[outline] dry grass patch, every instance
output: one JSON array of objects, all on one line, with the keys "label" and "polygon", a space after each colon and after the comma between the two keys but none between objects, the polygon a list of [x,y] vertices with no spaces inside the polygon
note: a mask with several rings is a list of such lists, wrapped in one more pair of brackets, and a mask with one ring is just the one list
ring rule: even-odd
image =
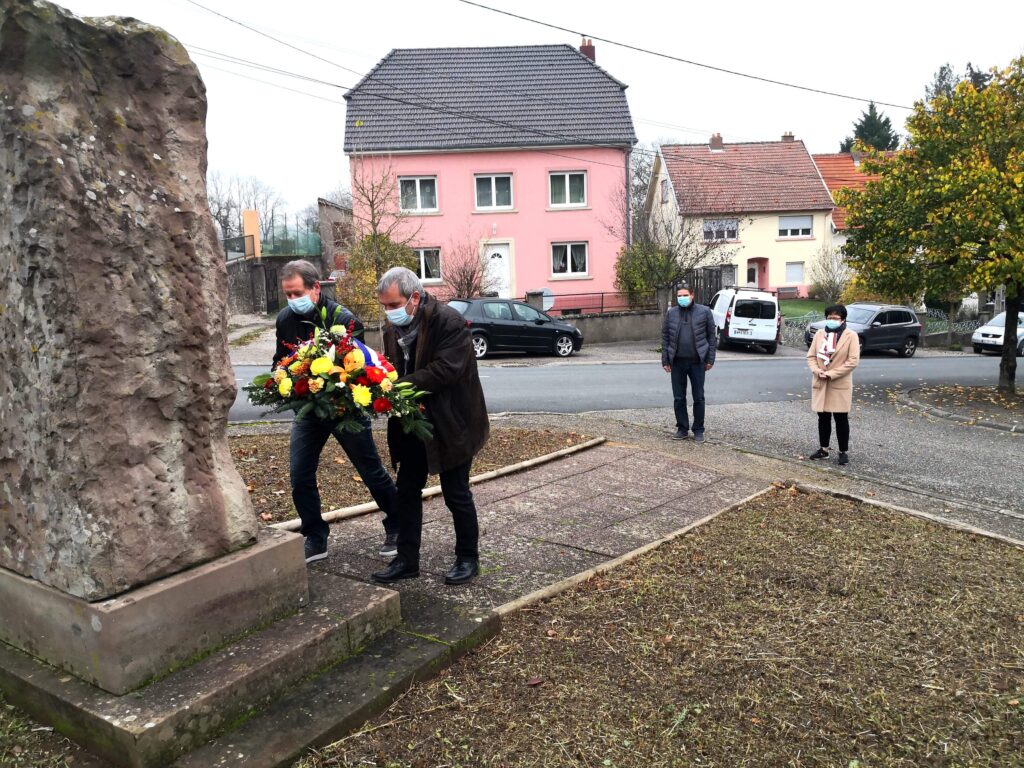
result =
[{"label": "dry grass patch", "polygon": [[301,768],[336,766],[723,766],[1022,766],[1024,750],[1024,550],[856,503],[780,490],[772,492],[615,571],[541,605],[509,617],[501,634],[435,679],[415,687],[366,728],[301,762]]}]

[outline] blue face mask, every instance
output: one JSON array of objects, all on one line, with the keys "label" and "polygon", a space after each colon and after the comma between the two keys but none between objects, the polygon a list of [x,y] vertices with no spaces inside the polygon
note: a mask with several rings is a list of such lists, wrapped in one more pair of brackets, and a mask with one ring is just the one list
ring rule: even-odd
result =
[{"label": "blue face mask", "polygon": [[289,306],[296,314],[305,315],[310,313],[314,310],[315,306],[313,302],[307,294],[299,297],[287,300]]},{"label": "blue face mask", "polygon": [[388,321],[395,326],[405,326],[412,322],[413,317],[408,313],[406,308],[409,302],[405,305],[396,309],[389,309],[385,311]]},{"label": "blue face mask", "polygon": [[830,319],[825,321],[825,327],[829,330],[834,331],[838,329],[843,323],[843,321],[839,320]]},{"label": "blue face mask", "polygon": [[677,297],[677,303],[681,308],[685,308],[689,307],[692,302],[692,298],[688,297]]}]

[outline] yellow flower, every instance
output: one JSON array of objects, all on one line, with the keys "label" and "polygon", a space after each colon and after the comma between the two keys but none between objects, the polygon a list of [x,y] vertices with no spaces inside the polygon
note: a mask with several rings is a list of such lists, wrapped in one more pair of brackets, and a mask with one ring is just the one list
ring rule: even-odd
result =
[{"label": "yellow flower", "polygon": [[399,377],[396,370],[392,370],[387,372],[387,379],[393,382]]},{"label": "yellow flower", "polygon": [[288,370],[293,373],[297,373],[304,366],[304,362],[301,360],[297,360],[288,366]]},{"label": "yellow flower", "polygon": [[279,368],[274,372],[273,376],[274,382],[280,384],[287,376],[287,371],[282,368]]},{"label": "yellow flower", "polygon": [[312,344],[306,344],[299,348],[297,355],[298,360],[304,360],[311,356],[314,350]]},{"label": "yellow flower", "polygon": [[326,357],[320,357],[312,361],[309,372],[315,376],[320,376],[329,372],[333,366],[333,363]]},{"label": "yellow flower", "polygon": [[343,337],[348,334],[348,329],[343,325],[334,325],[330,327],[330,332],[335,335]]},{"label": "yellow flower", "polygon": [[350,372],[364,367],[365,363],[365,358],[361,350],[357,349],[353,349],[344,356],[343,365],[346,371]]},{"label": "yellow flower", "polygon": [[310,392],[316,394],[314,393],[320,392],[324,385],[324,381],[320,378],[316,377],[309,380],[309,388]]},{"label": "yellow flower", "polygon": [[386,378],[381,381],[380,385],[381,389],[385,392],[390,392],[393,388],[393,383],[390,379]]},{"label": "yellow flower", "polygon": [[369,405],[372,399],[372,395],[370,390],[368,387],[361,385],[355,384],[351,386],[353,399],[356,404],[364,407]]},{"label": "yellow flower", "polygon": [[344,368],[337,366],[333,366],[329,372],[329,375],[333,375],[337,374],[343,377],[342,379],[344,382],[344,379],[347,375]]},{"label": "yellow flower", "polygon": [[293,386],[293,382],[290,378],[286,378],[279,382],[278,390],[281,395],[287,398],[290,394]]}]

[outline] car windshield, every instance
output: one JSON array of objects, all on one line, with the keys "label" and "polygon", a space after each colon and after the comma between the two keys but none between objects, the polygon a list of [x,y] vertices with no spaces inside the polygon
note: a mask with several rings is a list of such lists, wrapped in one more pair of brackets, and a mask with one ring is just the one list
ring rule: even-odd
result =
[{"label": "car windshield", "polygon": [[758,319],[769,319],[774,320],[776,316],[776,306],[773,302],[754,300],[737,300],[735,307],[734,315],[739,318]]},{"label": "car windshield", "polygon": [[850,307],[848,310],[848,314],[846,322],[851,323],[864,324],[868,324],[875,312],[875,310],[861,307]]},{"label": "car windshield", "polygon": [[[994,317],[987,325],[990,327],[1004,328],[1006,324],[1006,312],[1002,312]],[[1018,316],[1018,329],[1024,324],[1024,313],[1020,313]]]},{"label": "car windshield", "polygon": [[458,300],[453,300],[448,302],[448,306],[454,309],[460,313],[464,315],[469,306],[469,302]]}]

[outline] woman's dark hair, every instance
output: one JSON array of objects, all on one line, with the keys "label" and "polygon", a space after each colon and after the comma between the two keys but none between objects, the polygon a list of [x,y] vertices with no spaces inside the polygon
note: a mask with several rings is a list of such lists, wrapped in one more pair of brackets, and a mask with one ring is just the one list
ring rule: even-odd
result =
[{"label": "woman's dark hair", "polygon": [[827,307],[824,312],[826,318],[832,314],[838,314],[844,322],[847,318],[847,308],[842,304],[835,304]]}]

